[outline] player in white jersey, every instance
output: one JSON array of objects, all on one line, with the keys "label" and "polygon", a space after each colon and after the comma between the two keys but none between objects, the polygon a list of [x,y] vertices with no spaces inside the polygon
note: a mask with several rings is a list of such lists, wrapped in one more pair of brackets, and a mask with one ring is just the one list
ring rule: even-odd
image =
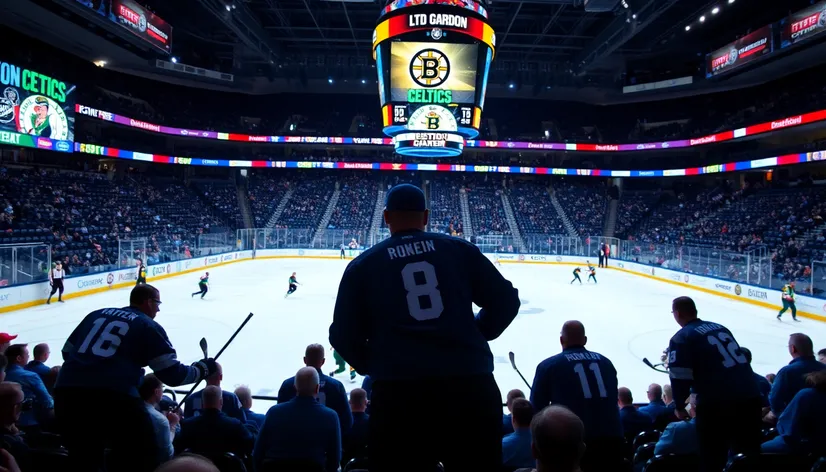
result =
[{"label": "player in white jersey", "polygon": [[55,267],[49,271],[49,280],[51,287],[51,291],[46,303],[50,304],[52,296],[56,293],[58,293],[58,301],[63,303],[62,296],[64,289],[63,281],[65,274],[61,261],[55,261]]}]

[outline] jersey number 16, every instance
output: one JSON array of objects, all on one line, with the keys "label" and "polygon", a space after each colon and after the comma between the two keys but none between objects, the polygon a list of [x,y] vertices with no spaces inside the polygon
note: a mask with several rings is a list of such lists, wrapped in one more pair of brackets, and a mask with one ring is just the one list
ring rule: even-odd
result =
[{"label": "jersey number 16", "polygon": [[[109,321],[107,318],[99,318],[95,320],[91,329],[78,350],[79,353],[86,353],[91,343],[92,345],[92,353],[100,357],[110,357],[114,355],[121,343],[123,335],[124,337],[130,328],[128,323],[118,320]],[[106,321],[110,322],[104,328],[103,325]],[[108,345],[104,348],[104,346],[108,341]]]}]

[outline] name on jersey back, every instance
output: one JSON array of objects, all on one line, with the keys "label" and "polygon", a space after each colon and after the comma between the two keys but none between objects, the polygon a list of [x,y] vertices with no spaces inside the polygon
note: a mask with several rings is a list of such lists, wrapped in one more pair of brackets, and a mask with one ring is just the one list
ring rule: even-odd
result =
[{"label": "name on jersey back", "polygon": [[422,241],[416,241],[416,242],[398,245],[394,247],[387,248],[388,257],[392,260],[398,258],[400,258],[432,252],[436,252],[434,241],[430,240],[426,240]]}]

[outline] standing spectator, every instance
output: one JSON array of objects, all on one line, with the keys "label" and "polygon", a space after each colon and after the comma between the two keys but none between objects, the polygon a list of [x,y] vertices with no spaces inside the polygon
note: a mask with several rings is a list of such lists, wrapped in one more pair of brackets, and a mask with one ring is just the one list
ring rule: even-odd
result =
[{"label": "standing spectator", "polygon": [[[305,351],[304,362],[307,367],[311,367],[317,370],[319,375],[319,388],[318,401],[338,414],[342,435],[351,428],[353,420],[348,402],[346,390],[341,382],[322,373],[321,369],[325,361],[325,348],[319,344],[310,344]],[[278,403],[284,403],[293,399],[297,395],[295,377],[290,377],[283,382],[279,390],[277,399]]]},{"label": "standing spectator", "polygon": [[[580,472],[580,462],[586,449],[584,424],[573,412],[563,406],[552,405],[546,408],[537,414],[531,422],[532,454],[536,461],[536,472]],[[516,472],[526,471],[529,469],[520,469]]]},{"label": "standing spectator", "polygon": [[806,380],[809,388],[799,390],[780,416],[777,423],[777,437],[765,443],[761,447],[762,452],[767,453],[822,454],[824,445],[826,441],[826,371],[821,370],[807,375]]},{"label": "standing spectator", "polygon": [[346,464],[351,459],[365,456],[367,451],[369,428],[369,416],[366,412],[367,406],[367,392],[359,387],[350,391],[350,406],[353,417],[353,427],[342,436],[343,457],[342,464]]},{"label": "standing spectator", "polygon": [[633,399],[632,392],[627,387],[622,387],[618,389],[618,398],[619,414],[624,436],[631,440],[641,432],[650,430],[652,427],[652,420],[650,416],[636,409],[633,404]]},{"label": "standing spectator", "polygon": [[249,388],[245,386],[238,386],[234,392],[241,404],[247,423],[253,423],[257,426],[258,430],[264,425],[265,415],[253,412],[251,409],[253,400],[251,392]]},{"label": "standing spectator", "polygon": [[29,351],[26,344],[13,344],[7,348],[6,353],[9,363],[6,369],[6,381],[20,384],[27,400],[33,400],[33,410],[23,412],[17,424],[23,429],[31,430],[36,429],[51,422],[54,416],[54,402],[41,378],[35,373],[24,369],[29,360]]},{"label": "standing spectator", "polygon": [[694,302],[690,297],[679,297],[672,302],[672,314],[681,328],[671,339],[668,352],[669,369],[677,416],[685,420],[688,416],[684,406],[692,389],[697,396],[697,422],[702,470],[706,472],[719,472],[725,466],[727,455],[730,449],[735,453],[755,453],[759,451],[761,435],[761,399],[751,368],[730,331],[720,324],[699,320]]},{"label": "standing spectator", "polygon": [[48,359],[50,355],[50,350],[48,344],[44,343],[40,343],[35,346],[33,351],[34,359],[26,365],[26,369],[35,373],[46,383],[51,370],[45,363]]},{"label": "standing spectator", "polygon": [[61,261],[55,261],[55,267],[49,271],[49,282],[51,287],[51,291],[47,299],[46,304],[50,304],[52,296],[56,293],[58,293],[58,301],[63,303],[62,296],[64,292],[64,284],[63,284],[65,273]]},{"label": "standing spectator", "polygon": [[257,439],[253,454],[253,459],[256,471],[265,472],[278,466],[267,463],[284,463],[308,461],[321,465],[328,472],[335,472],[339,467],[341,456],[341,431],[338,416],[334,411],[318,402],[316,398],[320,391],[318,369],[308,366],[300,369],[294,378],[296,395],[290,400],[271,407],[267,413],[265,423]]},{"label": "standing spectator", "polygon": [[696,395],[692,394],[689,398],[689,402],[688,413],[690,417],[690,421],[679,421],[668,424],[655,446],[655,455],[670,454],[687,455],[699,453],[699,447],[696,422]]},{"label": "standing spectator", "polygon": [[537,367],[531,392],[531,402],[536,410],[540,410],[550,404],[566,406],[580,418],[585,426],[587,448],[583,460],[584,469],[591,470],[614,467],[621,459],[624,442],[618,407],[618,383],[616,370],[609,358],[585,348],[587,341],[583,324],[578,321],[567,321],[562,328],[560,338],[562,352],[541,362]]},{"label": "standing spectator", "polygon": [[[128,307],[98,309],[85,317],[70,335],[62,350],[64,360],[55,389],[55,413],[64,443],[68,447],[72,470],[97,470],[103,465],[104,449],[110,449],[109,460],[119,472],[153,470],[157,463],[152,424],[138,390],[144,367],[148,365],[164,384],[174,386],[192,383],[208,376],[217,370],[214,359],[205,359],[188,366],[181,364],[164,330],[155,320],[161,304],[159,291],[151,285],[141,284],[132,289]],[[89,399],[95,399],[96,410],[117,414],[108,419],[106,434],[101,434],[99,423],[89,420]]]},{"label": "standing spectator", "polygon": [[0,353],[4,353],[9,346],[12,341],[17,338],[17,335],[11,335],[8,333],[0,333]]},{"label": "standing spectator", "polygon": [[221,454],[228,452],[241,456],[247,455],[252,452],[255,439],[253,435],[240,420],[228,416],[222,411],[223,391],[217,386],[212,385],[205,388],[202,392],[202,408],[199,415],[184,419],[181,423],[181,431],[175,442],[175,447],[177,451],[189,450],[204,454]]},{"label": "standing spectator", "polygon": [[[515,318],[520,305],[518,293],[476,246],[460,239],[441,234],[425,232],[429,217],[423,192],[415,186],[403,183],[388,191],[384,216],[392,236],[368,249],[349,264],[341,280],[330,335],[331,345],[360,373],[370,375],[373,382],[370,425],[371,472],[396,472],[429,470],[441,461],[447,471],[459,469],[483,472],[501,465],[501,394],[493,376],[493,359],[488,342],[497,338]],[[419,391],[422,384],[438,385],[444,398],[462,398],[462,402],[442,402],[435,404],[422,402]],[[453,423],[463,425],[462,441],[457,441],[451,428],[433,428],[433,417],[450,417]],[[473,313],[473,303],[482,307],[475,317]]]},{"label": "standing spectator", "polygon": [[788,365],[781,368],[777,374],[769,395],[771,410],[774,417],[779,417],[788,404],[799,390],[805,388],[805,378],[807,374],[826,369],[826,365],[817,361],[814,356],[813,344],[810,337],[801,333],[790,334],[788,345],[789,353],[793,359]]},{"label": "standing spectator", "polygon": [[145,407],[152,421],[154,433],[153,437],[156,442],[156,451],[158,455],[157,459],[160,464],[167,461],[173,456],[174,452],[173,442],[175,437],[175,432],[181,417],[173,412],[160,413],[156,408],[163,396],[163,385],[159,379],[153,374],[145,376],[142,383],[139,388],[139,394],[145,403]]},{"label": "standing spectator", "polygon": [[647,392],[648,404],[640,408],[639,411],[647,415],[654,421],[660,416],[668,412],[668,408],[662,398],[663,394],[662,387],[658,384],[655,383],[650,385]]},{"label": "standing spectator", "polygon": [[[236,394],[232,392],[222,390],[223,401],[222,402],[222,411],[229,417],[238,419],[243,424],[247,424],[247,419],[240,401]],[[203,389],[193,394],[186,400],[184,408],[184,419],[190,418],[197,415],[203,407],[202,402],[202,395]],[[214,386],[221,388],[221,382],[223,378],[222,365],[216,362],[215,364],[216,370],[206,380],[207,387]]]},{"label": "standing spectator", "polygon": [[530,402],[524,398],[517,398],[512,403],[512,420],[514,432],[509,434],[502,438],[502,445],[503,465],[507,467],[533,467],[536,461],[533,459],[531,451],[531,421],[533,417],[534,410]]},{"label": "standing spectator", "polygon": [[503,436],[514,432],[512,421],[512,404],[515,399],[521,398],[525,398],[524,394],[521,390],[517,389],[513,389],[508,392],[506,399],[506,406],[510,414],[503,414]]}]

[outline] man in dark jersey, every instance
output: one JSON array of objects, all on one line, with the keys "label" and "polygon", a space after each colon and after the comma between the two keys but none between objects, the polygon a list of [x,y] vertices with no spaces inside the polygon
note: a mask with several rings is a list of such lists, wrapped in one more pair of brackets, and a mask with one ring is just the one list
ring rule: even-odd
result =
[{"label": "man in dark jersey", "polygon": [[578,267],[577,267],[573,270],[573,274],[574,278],[570,283],[573,284],[573,282],[578,281],[581,285],[582,283],[579,273],[580,275],[581,269]]},{"label": "man in dark jersey", "polygon": [[[341,280],[330,332],[330,343],[361,375],[369,374],[372,381],[370,432],[370,472],[399,472],[432,470],[441,461],[446,471],[471,470],[475,472],[498,471],[501,465],[501,395],[493,377],[493,357],[487,342],[497,338],[516,317],[520,304],[517,291],[496,269],[477,247],[463,240],[442,234],[424,232],[429,217],[422,189],[404,183],[388,191],[384,216],[392,236],[367,250],[349,264]],[[434,403],[421,401],[421,385],[438,385],[441,397],[460,400]],[[450,424],[461,425],[461,434],[457,437],[456,429],[434,426],[434,418],[450,418]],[[473,303],[481,307],[477,315],[473,313]]]},{"label": "man in dark jersey", "polygon": [[716,323],[699,320],[693,299],[687,297],[679,297],[672,302],[672,314],[681,328],[671,339],[668,352],[668,365],[677,417],[684,420],[689,416],[683,407],[691,392],[696,394],[696,420],[702,468],[705,472],[718,472],[724,468],[729,450],[735,453],[759,453],[761,437],[761,412],[762,400],[748,359],[728,329]]},{"label": "man in dark jersey", "polygon": [[551,404],[565,406],[576,414],[584,423],[587,448],[583,460],[583,469],[587,471],[596,470],[614,470],[622,460],[624,438],[618,408],[618,384],[617,373],[611,361],[605,356],[585,348],[587,341],[583,324],[578,321],[567,321],[563,326],[559,337],[562,352],[542,361],[537,367],[531,391],[530,400],[537,412]]},{"label": "man in dark jersey", "polygon": [[[142,284],[134,287],[130,295],[130,306],[122,308],[106,308],[95,311],[86,316],[68,338],[62,350],[64,361],[56,383],[54,397],[56,419],[65,445],[68,449],[73,470],[97,471],[104,463],[104,449],[112,449],[109,456],[110,470],[127,471],[151,471],[158,465],[153,462],[157,456],[152,424],[138,391],[144,372],[143,367],[149,366],[164,384],[174,386],[192,383],[209,375],[217,369],[214,359],[204,359],[188,366],[181,363],[164,330],[154,319],[161,303],[159,291],[151,285]],[[89,420],[94,411],[107,415],[105,431],[101,431],[101,423]]]}]

